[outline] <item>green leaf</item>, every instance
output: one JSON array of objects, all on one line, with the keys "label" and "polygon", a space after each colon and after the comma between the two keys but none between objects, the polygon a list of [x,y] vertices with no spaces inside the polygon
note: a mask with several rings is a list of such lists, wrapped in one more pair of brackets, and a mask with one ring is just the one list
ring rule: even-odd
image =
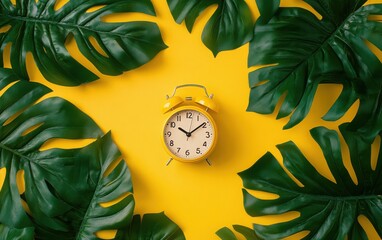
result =
[{"label": "green leaf", "polygon": [[[70,103],[58,97],[53,97],[39,100],[51,90],[36,82],[16,81],[17,77],[9,70],[0,68],[0,88],[8,87],[0,97],[0,168],[5,168],[6,176],[0,192],[0,239],[6,239],[13,234],[26,237],[31,236],[30,230],[34,228],[34,235],[36,239],[96,239],[95,232],[103,230],[127,228],[133,216],[134,203],[130,173],[125,162],[121,158],[121,154],[113,142],[109,133],[101,137],[102,131],[92,119]],[[84,148],[68,149],[53,148],[46,150],[39,150],[43,145],[53,139],[98,139]],[[17,180],[20,171],[24,172],[25,191],[19,192]],[[121,200],[109,207],[102,207],[100,203],[106,203],[117,199]],[[29,206],[24,209],[22,202]]]},{"label": "green leaf", "polygon": [[279,7],[280,3],[280,0],[256,0],[257,6],[261,15],[260,14],[260,18],[257,20],[257,24],[267,24],[277,11]]},{"label": "green leaf", "polygon": [[220,239],[225,240],[237,240],[237,239],[234,233],[229,228],[225,227],[224,227],[220,229],[215,233],[219,236]]},{"label": "green leaf", "polygon": [[185,240],[185,237],[181,229],[173,222],[162,212],[160,213],[155,213],[145,214],[141,219],[141,215],[135,215],[130,226],[127,231],[118,233],[120,238],[127,240],[175,240]]},{"label": "green leaf", "polygon": [[[73,36],[81,53],[102,73],[108,75],[118,75],[125,71],[136,68],[150,61],[155,55],[166,47],[162,40],[158,26],[154,23],[139,21],[131,22],[109,23],[102,21],[103,17],[116,13],[140,12],[150,15],[155,15],[151,1],[147,0],[136,1],[132,0],[71,0],[59,9],[55,11],[56,0],[18,0],[14,6],[10,0],[3,0],[0,6],[0,28],[10,26],[9,30],[0,34],[0,53],[2,57],[6,44],[11,43],[10,61],[13,69],[21,79],[29,79],[26,66],[26,56],[28,52],[32,54],[37,65],[44,77],[51,82],[62,85],[73,86],[96,80],[97,76],[74,59],[66,49],[65,42]],[[94,39],[102,50],[100,53],[90,40]],[[89,11],[94,7],[101,7],[94,11]],[[1,59],[1,66],[5,65]]]},{"label": "green leaf", "polygon": [[357,114],[349,126],[349,130],[360,132],[366,139],[372,139],[379,134],[382,130],[382,77],[373,80],[372,83],[376,83],[375,84],[367,88],[367,92],[359,96],[360,104]]},{"label": "green leaf", "polygon": [[[239,233],[244,236],[246,240],[260,240],[260,238],[258,238],[253,230],[247,227],[239,225],[233,225],[233,228]],[[217,235],[223,240],[238,240],[238,239],[230,229],[226,227],[224,227],[216,232]]]},{"label": "green leaf", "polygon": [[309,112],[318,85],[322,83],[343,84],[343,91],[330,111],[325,117],[326,120],[336,120],[343,116],[353,103],[362,96],[368,95],[369,87],[379,74],[381,63],[365,44],[364,40],[369,41],[382,50],[382,42],[380,36],[382,32],[382,26],[380,22],[369,19],[369,16],[382,14],[382,4],[362,6],[365,0],[340,0],[336,1],[324,0],[306,0],[323,18],[319,19],[309,11],[301,8],[280,8],[267,24],[257,24],[255,28],[255,35],[250,45],[248,61],[249,66],[258,66],[263,65],[263,67],[250,73],[249,80],[251,89],[249,105],[247,110],[265,114],[274,112],[276,105],[285,94],[285,98],[281,105],[277,118],[282,118],[290,115],[290,120],[284,128],[291,128],[303,120]]},{"label": "green leaf", "polygon": [[364,215],[369,219],[380,236],[382,236],[382,147],[380,142],[377,166],[372,170],[371,156],[372,142],[363,138],[360,134],[348,131],[346,124],[339,127],[349,149],[351,161],[359,184],[354,183],[345,167],[342,159],[340,139],[336,131],[330,130],[323,127],[318,127],[311,130],[311,134],[320,147],[335,180],[335,183],[322,176],[306,159],[293,142],[288,142],[277,146],[283,156],[285,168],[304,186],[299,186],[289,176],[270,152],[261,157],[251,168],[239,173],[246,189],[263,191],[276,194],[280,197],[272,200],[264,200],[251,195],[247,190],[243,189],[245,210],[252,216],[276,215],[292,211],[300,211],[300,216],[292,220],[267,226],[255,224],[254,228],[257,235],[265,239],[280,239],[308,229],[309,233],[304,239],[343,239],[347,236],[351,239],[367,239],[365,232],[357,220],[358,215]]},{"label": "green leaf", "polygon": [[207,23],[202,34],[202,41],[212,52],[216,56],[221,51],[235,49],[250,41],[253,35],[253,23],[251,11],[244,0],[174,0],[167,0],[168,5],[175,20],[179,24],[185,21],[188,30],[191,32],[196,20],[201,13],[209,7],[216,4],[218,5],[217,9]]},{"label": "green leaf", "polygon": [[33,239],[34,235],[34,229],[33,227],[29,228],[18,229],[12,228],[8,228],[8,227],[1,224],[0,225],[0,236],[1,236],[3,240],[18,240],[29,239]]}]

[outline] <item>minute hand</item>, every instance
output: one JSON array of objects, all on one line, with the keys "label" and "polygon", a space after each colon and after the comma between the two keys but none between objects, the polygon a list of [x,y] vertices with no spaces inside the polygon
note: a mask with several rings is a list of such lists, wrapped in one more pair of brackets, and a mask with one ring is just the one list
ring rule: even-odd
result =
[{"label": "minute hand", "polygon": [[198,129],[206,125],[206,122],[203,122],[203,123],[194,129],[190,132],[189,133],[191,134],[197,130]]}]

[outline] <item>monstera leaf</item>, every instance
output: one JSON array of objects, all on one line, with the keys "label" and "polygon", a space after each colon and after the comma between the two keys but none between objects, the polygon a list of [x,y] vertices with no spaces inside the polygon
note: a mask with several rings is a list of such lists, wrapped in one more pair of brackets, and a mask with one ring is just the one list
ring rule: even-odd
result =
[{"label": "monstera leaf", "polygon": [[351,161],[358,183],[354,183],[342,160],[340,140],[337,132],[323,127],[318,127],[311,130],[311,134],[322,150],[335,181],[335,183],[322,176],[306,159],[292,141],[277,146],[284,158],[284,166],[303,186],[302,188],[292,180],[271,153],[267,153],[262,157],[250,168],[239,174],[246,189],[269,192],[280,196],[272,200],[259,199],[243,189],[245,210],[252,216],[258,216],[280,214],[292,211],[300,211],[300,216],[292,220],[267,226],[255,224],[254,229],[257,235],[265,239],[281,239],[306,229],[310,233],[303,239],[345,239],[346,235],[350,239],[367,239],[365,232],[357,220],[358,215],[365,215],[374,226],[380,237],[382,237],[382,151],[381,143],[379,143],[379,153],[376,166],[372,167],[372,142],[364,139],[360,134],[348,131],[346,125],[341,125],[340,129],[349,149]]},{"label": "monstera leaf", "polygon": [[[259,240],[261,239],[257,237],[252,229],[239,225],[233,225],[233,228],[244,237],[245,237],[246,240]],[[223,240],[238,240],[238,239],[235,235],[229,228],[225,227],[216,232],[216,234]]]},{"label": "monstera leaf", "polygon": [[[112,229],[126,229],[129,225],[133,215],[134,203],[130,174],[126,164],[121,158],[120,152],[112,140],[110,134],[101,137],[102,133],[94,121],[69,102],[57,97],[39,100],[51,90],[37,83],[24,81],[16,81],[17,77],[9,70],[0,68],[0,89],[8,88],[0,97],[0,169],[5,169],[5,178],[0,191],[0,239],[21,239],[87,239],[96,239],[95,232]],[[88,139],[99,138],[86,147],[75,149],[62,149],[56,148],[45,150],[39,149],[51,139]],[[108,208],[103,204],[117,199],[119,201]],[[21,178],[25,181],[25,189],[16,180]]]},{"label": "monstera leaf", "polygon": [[121,239],[130,240],[146,240],[150,239],[157,240],[185,240],[185,237],[181,229],[173,222],[163,213],[149,214],[145,214],[141,219],[141,215],[135,215],[130,226],[128,230],[120,233],[120,235]]},{"label": "monstera leaf", "polygon": [[[115,13],[138,12],[151,15],[155,15],[151,1],[147,0],[71,0],[56,11],[55,6],[58,0],[17,0],[14,6],[11,0],[3,0],[0,6],[0,27],[4,31],[0,32],[1,57],[7,44],[11,44],[10,60],[13,69],[21,79],[29,79],[26,67],[26,56],[28,52],[32,54],[37,65],[44,77],[48,80],[56,84],[72,86],[96,80],[97,76],[74,59],[67,50],[65,46],[67,39],[73,36],[81,53],[101,72],[108,75],[118,75],[125,71],[136,68],[150,61],[155,55],[166,47],[162,40],[159,29],[155,23],[145,22],[131,22],[109,23],[102,21],[103,17]],[[1,66],[5,65],[1,59]]]},{"label": "monstera leaf", "polygon": [[34,237],[34,228],[22,228],[24,229],[9,228],[1,224],[0,225],[0,236],[3,237],[1,238],[6,240],[9,239],[18,240],[29,239],[33,239]]},{"label": "monstera leaf", "polygon": [[175,20],[179,24],[185,21],[187,29],[191,32],[198,16],[208,7],[216,4],[218,5],[217,9],[205,26],[202,35],[202,42],[212,51],[215,57],[220,51],[234,49],[243,45],[251,40],[253,35],[253,22],[251,12],[244,0],[167,0],[168,5]]},{"label": "monstera leaf", "polygon": [[378,78],[379,79],[374,79],[373,84],[367,88],[368,90],[366,94],[360,94],[359,98],[360,102],[359,108],[357,113],[355,117],[349,126],[352,131],[357,131],[363,135],[366,139],[372,139],[379,134],[382,130],[382,77]]},{"label": "monstera leaf", "polygon": [[282,118],[290,115],[290,119],[285,128],[290,128],[302,121],[309,112],[317,88],[320,83],[334,83],[343,85],[342,93],[324,118],[328,120],[336,120],[343,116],[353,103],[364,96],[373,95],[374,99],[367,101],[378,102],[378,96],[370,93],[370,86],[375,85],[374,81],[382,81],[378,70],[382,67],[380,61],[369,49],[363,40],[369,41],[382,50],[382,43],[380,35],[382,31],[382,24],[371,17],[382,14],[382,4],[377,4],[362,6],[367,0],[340,0],[336,1],[324,0],[304,0],[309,4],[321,15],[322,19],[317,18],[313,13],[301,8],[279,8],[272,18],[268,15],[274,12],[274,7],[263,8],[265,21],[258,22],[255,28],[255,34],[250,46],[248,61],[249,66],[261,66],[260,68],[250,73],[249,80],[251,89],[249,105],[247,110],[265,114],[274,112],[277,103],[283,99],[277,118]]},{"label": "monstera leaf", "polygon": [[257,6],[260,13],[261,14],[258,20],[257,19],[257,24],[264,24],[269,22],[269,21],[274,15],[278,9],[280,4],[280,0],[270,0],[272,1],[266,0],[256,0]]}]

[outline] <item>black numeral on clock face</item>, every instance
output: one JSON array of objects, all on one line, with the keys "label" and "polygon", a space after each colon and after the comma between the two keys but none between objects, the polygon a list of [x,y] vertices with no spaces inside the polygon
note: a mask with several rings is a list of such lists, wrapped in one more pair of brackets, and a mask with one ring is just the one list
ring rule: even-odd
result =
[{"label": "black numeral on clock face", "polygon": [[205,134],[206,132],[206,138],[210,138],[211,136],[210,132],[206,131]]},{"label": "black numeral on clock face", "polygon": [[196,154],[201,154],[201,152],[200,148],[197,148],[196,150]]},{"label": "black numeral on clock face", "polygon": [[170,122],[170,126],[171,128],[175,128],[176,127],[176,123],[174,122]]},{"label": "black numeral on clock face", "polygon": [[181,121],[181,115],[177,115],[176,117],[176,121],[179,121],[177,122]]},{"label": "black numeral on clock face", "polygon": [[186,114],[186,118],[191,119],[193,114],[192,112],[187,112]]}]

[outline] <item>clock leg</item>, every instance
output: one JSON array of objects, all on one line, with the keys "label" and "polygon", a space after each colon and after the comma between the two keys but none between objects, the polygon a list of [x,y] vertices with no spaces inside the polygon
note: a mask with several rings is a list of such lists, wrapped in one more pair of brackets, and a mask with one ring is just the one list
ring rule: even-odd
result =
[{"label": "clock leg", "polygon": [[170,164],[173,159],[174,158],[171,158],[167,161],[166,166],[168,166]]},{"label": "clock leg", "polygon": [[206,161],[207,162],[210,167],[211,165],[211,163],[207,158]]}]

